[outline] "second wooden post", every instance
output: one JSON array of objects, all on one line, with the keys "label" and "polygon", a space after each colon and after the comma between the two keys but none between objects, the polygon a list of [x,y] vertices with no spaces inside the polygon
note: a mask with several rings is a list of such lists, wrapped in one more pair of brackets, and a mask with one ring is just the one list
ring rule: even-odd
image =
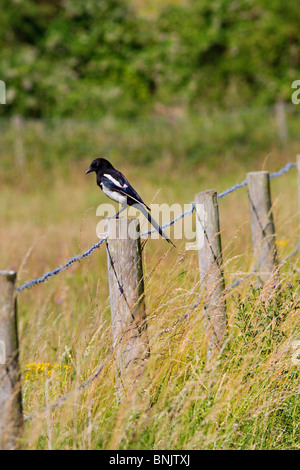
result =
[{"label": "second wooden post", "polygon": [[248,195],[249,196],[250,210],[251,226],[255,263],[258,279],[258,284],[261,286],[270,279],[272,275],[278,278],[278,268],[276,248],[275,237],[275,231],[272,212],[272,207],[269,174],[267,171],[260,171],[256,172],[251,172],[247,174]]},{"label": "second wooden post", "polygon": [[140,228],[138,219],[130,219],[121,218],[108,220],[106,225],[107,235],[107,256],[111,313],[114,354],[115,352],[117,386],[120,396],[124,391],[131,392],[136,383],[141,378],[150,351],[148,338],[144,294],[144,287],[141,246],[139,234]]},{"label": "second wooden post", "polygon": [[220,233],[218,203],[218,196],[216,190],[209,190],[199,193],[195,196],[196,208],[196,218],[197,238],[199,258],[199,268],[201,285],[205,299],[205,317],[207,336],[207,358],[210,359],[217,352],[222,351],[227,329],[226,304],[224,295],[225,285],[223,273],[222,260],[221,238]]},{"label": "second wooden post", "polygon": [[299,206],[300,204],[300,154],[297,154],[297,158],[296,156],[297,162],[296,160],[297,168],[298,184],[298,196]]}]

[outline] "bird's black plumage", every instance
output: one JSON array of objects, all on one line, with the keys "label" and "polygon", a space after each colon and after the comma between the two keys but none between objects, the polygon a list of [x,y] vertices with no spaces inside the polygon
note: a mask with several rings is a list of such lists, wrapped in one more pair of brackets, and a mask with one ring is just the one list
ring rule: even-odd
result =
[{"label": "bird's black plumage", "polygon": [[142,199],[122,173],[115,169],[109,161],[103,158],[96,158],[91,164],[86,173],[96,172],[97,178],[97,184],[108,197],[117,202],[122,206],[120,211],[116,215],[117,218],[121,212],[125,209],[127,205],[136,207],[146,216],[149,221],[162,237],[175,246],[171,240],[166,236],[157,222],[149,215],[150,209],[144,202]]}]

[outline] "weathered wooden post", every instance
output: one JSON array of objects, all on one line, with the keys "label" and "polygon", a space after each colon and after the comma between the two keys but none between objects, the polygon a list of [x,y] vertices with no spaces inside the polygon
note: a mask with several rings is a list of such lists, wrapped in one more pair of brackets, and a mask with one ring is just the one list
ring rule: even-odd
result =
[{"label": "weathered wooden post", "polygon": [[286,144],[288,140],[288,129],[286,115],[285,104],[283,100],[279,99],[275,105],[275,113],[278,132],[278,135],[280,140],[282,144]]},{"label": "weathered wooden post", "polygon": [[19,116],[14,116],[13,120],[15,127],[15,161],[17,169],[21,172],[25,170],[26,164],[26,155],[25,155],[23,139],[22,132],[24,127],[24,123],[23,119]]},{"label": "weathered wooden post", "polygon": [[142,375],[150,352],[148,338],[144,294],[144,288],[141,245],[139,236],[140,228],[138,219],[127,219],[121,218],[108,220],[106,225],[107,235],[107,256],[110,298],[112,324],[113,344],[115,354],[117,387],[120,395],[124,392],[131,392]]},{"label": "weathered wooden post", "polygon": [[266,171],[260,171],[256,172],[251,172],[247,174],[247,180],[250,209],[251,227],[253,244],[255,261],[255,266],[258,278],[258,284],[262,285],[273,275],[278,279],[278,268],[274,225],[272,212],[272,208],[269,173]]},{"label": "weathered wooden post", "polygon": [[0,271],[0,448],[7,450],[17,449],[18,445],[17,441],[22,423],[22,415],[21,394],[20,375],[18,359],[18,340],[16,310],[16,304],[14,290],[16,278],[16,273],[13,271]]},{"label": "weathered wooden post", "polygon": [[210,359],[217,352],[222,351],[227,331],[226,303],[224,295],[225,285],[222,263],[222,255],[218,203],[218,195],[216,190],[209,190],[199,193],[195,196],[196,208],[196,225],[198,249],[200,278],[203,291],[206,300],[205,313],[205,318],[207,333],[207,358]]},{"label": "weathered wooden post", "polygon": [[298,154],[296,158],[297,169],[298,181],[298,195],[299,205],[300,203],[300,154]]},{"label": "weathered wooden post", "polygon": [[0,80],[0,104],[6,104],[6,86],[4,81]]}]

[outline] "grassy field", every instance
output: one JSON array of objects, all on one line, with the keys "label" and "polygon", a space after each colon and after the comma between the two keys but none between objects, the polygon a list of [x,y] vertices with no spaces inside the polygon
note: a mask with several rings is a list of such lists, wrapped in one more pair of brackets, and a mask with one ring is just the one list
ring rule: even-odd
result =
[{"label": "grassy field", "polygon": [[[143,397],[135,408],[128,408],[126,400],[119,402],[115,387],[105,246],[96,251],[93,255],[45,283],[20,293],[18,299],[19,327],[24,416],[34,415],[25,424],[21,445],[32,449],[299,449],[299,368],[293,347],[300,339],[299,322],[299,257],[292,258],[281,267],[281,288],[275,291],[272,284],[256,290],[254,278],[250,278],[236,288],[229,291],[227,297],[229,340],[221,357],[208,369],[205,359],[203,316],[203,302],[191,310],[200,291],[197,252],[185,250],[185,240],[176,241],[177,249],[172,251],[164,240],[149,240],[143,248],[146,298],[151,354],[148,362]],[[256,114],[204,117],[162,116],[143,122],[125,124],[108,119],[100,123],[78,122],[26,122],[18,131],[12,123],[2,123],[3,145],[1,149],[1,194],[0,203],[1,225],[1,269],[12,268],[18,270],[18,285],[62,264],[70,257],[87,249],[96,242],[96,207],[107,200],[95,183],[94,177],[83,175],[94,156],[107,156],[122,170],[147,203],[189,203],[197,192],[211,188],[221,191],[244,179],[247,171],[263,169],[275,171],[294,159],[300,144],[297,138],[298,117],[289,115],[290,140],[283,146],[278,140],[272,116],[265,110]],[[230,284],[240,276],[239,272],[251,272],[253,265],[247,194],[244,188],[219,201],[226,284]],[[272,180],[272,194],[278,246],[280,258],[293,251],[297,243],[299,214],[296,171]],[[103,369],[97,378],[82,391],[77,387],[94,374],[102,364]],[[43,409],[70,392],[69,397],[53,410]],[[174,324],[188,312],[188,317],[162,335],[163,329]]]}]

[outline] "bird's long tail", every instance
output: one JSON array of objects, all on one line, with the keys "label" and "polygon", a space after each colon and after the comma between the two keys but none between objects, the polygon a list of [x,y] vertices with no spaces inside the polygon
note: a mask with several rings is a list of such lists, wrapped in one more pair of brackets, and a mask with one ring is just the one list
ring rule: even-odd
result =
[{"label": "bird's long tail", "polygon": [[167,240],[167,242],[171,244],[175,247],[174,243],[171,241],[163,231],[160,225],[152,218],[150,214],[146,209],[145,207],[140,204],[135,204],[135,207],[143,213],[143,214],[148,220],[155,229],[163,238]]}]

